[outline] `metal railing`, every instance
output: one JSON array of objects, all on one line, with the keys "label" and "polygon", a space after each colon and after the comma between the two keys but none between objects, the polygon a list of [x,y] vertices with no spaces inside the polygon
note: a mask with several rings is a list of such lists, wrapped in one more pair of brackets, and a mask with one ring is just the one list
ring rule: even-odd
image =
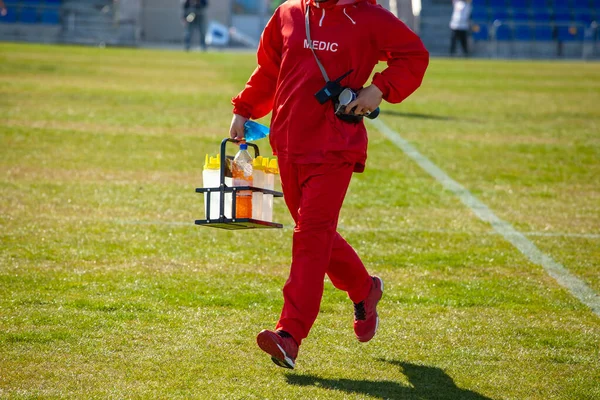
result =
[{"label": "metal railing", "polygon": [[122,42],[129,44],[135,43],[137,39],[134,32],[123,36],[124,30],[129,25],[120,16],[118,8],[112,0],[64,0],[62,1],[48,1],[39,3],[23,1],[5,1],[8,14],[0,18],[0,40],[12,40],[38,42],[61,42],[91,44],[118,44]]},{"label": "metal railing", "polygon": [[[182,10],[180,5],[154,7],[142,6],[142,1],[84,0],[47,0],[37,3],[25,0],[4,0],[9,14],[0,17],[0,41],[19,41],[121,46],[138,46],[142,45],[175,46],[183,45],[186,28],[182,20]],[[257,39],[244,30],[243,26],[234,29],[210,20],[209,27],[219,25],[221,34],[225,28],[228,41],[225,45],[251,47],[257,46]],[[260,35],[260,18],[256,15],[255,29]],[[198,43],[199,31],[193,30],[193,44]],[[54,15],[50,21],[46,16],[50,14]],[[224,43],[216,45],[222,47]]]}]

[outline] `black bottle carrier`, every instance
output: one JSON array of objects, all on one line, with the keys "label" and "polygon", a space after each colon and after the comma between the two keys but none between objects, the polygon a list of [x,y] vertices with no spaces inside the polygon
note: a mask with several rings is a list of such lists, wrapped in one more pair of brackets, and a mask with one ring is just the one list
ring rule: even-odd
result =
[{"label": "black bottle carrier", "polygon": [[[226,138],[222,140],[220,152],[220,186],[215,188],[196,188],[196,193],[207,193],[205,206],[206,214],[205,219],[195,220],[196,225],[232,230],[263,228],[282,228],[283,224],[264,221],[251,218],[236,218],[236,193],[239,191],[245,191],[260,192],[264,194],[270,194],[276,197],[283,197],[283,193],[271,190],[249,186],[230,187],[225,184],[225,180],[227,165],[227,159],[232,160],[234,157],[226,155],[226,146],[228,142],[234,143],[238,143],[238,140]],[[210,193],[220,192],[219,219],[210,219],[211,201]],[[225,218],[225,193],[231,193],[232,197],[231,202],[232,218]],[[255,152],[255,157],[259,157],[259,149],[257,145],[252,143],[247,143],[248,146],[253,148]]]}]

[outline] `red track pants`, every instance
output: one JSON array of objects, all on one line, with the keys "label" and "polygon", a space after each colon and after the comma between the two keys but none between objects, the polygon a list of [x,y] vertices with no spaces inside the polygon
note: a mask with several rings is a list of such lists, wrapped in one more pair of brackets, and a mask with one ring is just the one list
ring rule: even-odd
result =
[{"label": "red track pants", "polygon": [[280,168],[282,186],[286,203],[296,224],[293,236],[292,261],[290,275],[283,289],[284,299],[284,306],[276,329],[282,329],[291,334],[298,344],[307,336],[319,312],[323,291],[325,273],[336,288],[346,291],[353,302],[358,303],[366,298],[372,285],[372,280],[364,265],[352,247],[336,231],[339,214],[353,171],[353,164],[297,164],[282,162]]}]

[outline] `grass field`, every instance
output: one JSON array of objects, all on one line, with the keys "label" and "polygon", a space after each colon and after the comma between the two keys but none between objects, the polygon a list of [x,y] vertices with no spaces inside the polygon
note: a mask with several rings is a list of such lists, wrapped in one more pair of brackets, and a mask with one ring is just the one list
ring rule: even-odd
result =
[{"label": "grass field", "polygon": [[[308,339],[303,343],[294,372],[276,367],[255,345],[255,333],[274,326],[282,304],[281,289],[289,269],[292,226],[282,200],[276,201],[275,220],[285,223],[285,229],[232,232],[193,226],[193,220],[204,216],[202,197],[193,191],[200,185],[204,154],[217,152],[220,139],[227,135],[231,112],[230,99],[242,88],[255,63],[253,54],[193,53],[142,50],[41,46],[0,43],[0,236],[0,398],[403,399],[600,399],[600,319],[498,234],[372,127],[367,172],[354,177],[340,220],[340,230],[359,253],[371,271],[383,277],[387,288],[380,307],[381,325],[377,337],[367,345],[358,343],[352,333],[352,305],[345,295],[326,283],[321,313]],[[600,294],[600,64],[433,59],[422,88],[402,105],[385,105],[382,120],[545,252]],[[258,143],[265,154],[269,143]]]}]

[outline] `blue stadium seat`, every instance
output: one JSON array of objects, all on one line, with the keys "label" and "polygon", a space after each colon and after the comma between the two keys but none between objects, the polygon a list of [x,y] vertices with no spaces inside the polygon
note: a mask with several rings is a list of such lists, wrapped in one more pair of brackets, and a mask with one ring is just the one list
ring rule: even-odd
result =
[{"label": "blue stadium seat", "polygon": [[553,29],[551,26],[547,25],[537,25],[539,26],[534,26],[534,37],[536,41],[553,41],[554,39]]},{"label": "blue stadium seat", "polygon": [[527,9],[514,9],[513,12],[512,19],[519,22],[524,21],[528,21],[532,18],[531,17]]},{"label": "blue stadium seat", "polygon": [[591,11],[585,11],[581,10],[583,11],[576,11],[574,18],[574,21],[580,23],[587,25],[591,24],[591,23],[594,19],[591,13]]},{"label": "blue stadium seat", "polygon": [[483,9],[487,7],[487,0],[473,0],[472,3],[473,10],[478,9],[476,8],[481,8]]},{"label": "blue stadium seat", "polygon": [[548,7],[548,1],[546,0],[531,0],[531,7],[533,8],[537,8],[542,9]]},{"label": "blue stadium seat", "polygon": [[496,33],[496,40],[501,41],[508,41],[512,40],[512,29],[507,25],[501,25],[497,28]]},{"label": "blue stadium seat", "polygon": [[50,24],[55,25],[60,23],[60,19],[59,10],[57,7],[46,7],[48,8],[43,9],[41,15],[41,23],[46,24]]},{"label": "blue stadium seat", "polygon": [[600,0],[592,0],[593,2],[593,8],[598,11],[596,11],[597,13],[600,12]]},{"label": "blue stadium seat", "polygon": [[583,29],[572,26],[571,27],[565,26],[558,26],[557,29],[557,36],[559,41],[579,41],[583,39]]},{"label": "blue stadium seat", "polygon": [[7,13],[4,17],[0,15],[0,23],[13,23],[17,21],[15,9],[9,5],[5,8],[7,8]]},{"label": "blue stadium seat", "polygon": [[490,7],[495,8],[501,8],[506,7],[506,1],[504,0],[489,0],[488,3]]},{"label": "blue stadium seat", "polygon": [[569,9],[561,8],[557,8],[554,10],[554,14],[553,18],[555,22],[560,23],[571,22],[572,20],[572,15]]},{"label": "blue stadium seat", "polygon": [[510,2],[509,0],[509,5],[514,8],[528,8],[529,6],[529,0],[511,0]]},{"label": "blue stadium seat", "polygon": [[569,8],[571,7],[570,0],[553,0],[553,4],[555,8]]},{"label": "blue stadium seat", "polygon": [[492,20],[496,20],[505,21],[510,20],[509,15],[506,9],[497,9],[492,11]]},{"label": "blue stadium seat", "polygon": [[586,9],[590,8],[591,4],[590,5],[590,0],[575,0],[573,1],[573,5],[575,8],[582,9]]},{"label": "blue stadium seat", "polygon": [[488,11],[487,13],[487,8],[474,8],[471,14],[471,19],[475,22],[481,23],[482,22],[487,23],[489,20]]},{"label": "blue stadium seat", "polygon": [[19,22],[24,23],[30,24],[34,24],[38,22],[37,9],[36,7],[26,6],[21,8],[19,16]]},{"label": "blue stadium seat", "polygon": [[489,38],[488,28],[486,24],[473,24],[471,29],[472,31],[472,37],[474,41],[487,41]]},{"label": "blue stadium seat", "polygon": [[546,23],[550,22],[551,18],[551,16],[550,12],[546,9],[536,9],[532,14],[532,18],[534,22],[539,23]]},{"label": "blue stadium seat", "polygon": [[533,33],[532,28],[528,25],[521,24],[516,26],[514,30],[514,36],[515,40],[522,41],[529,41],[533,40]]}]

